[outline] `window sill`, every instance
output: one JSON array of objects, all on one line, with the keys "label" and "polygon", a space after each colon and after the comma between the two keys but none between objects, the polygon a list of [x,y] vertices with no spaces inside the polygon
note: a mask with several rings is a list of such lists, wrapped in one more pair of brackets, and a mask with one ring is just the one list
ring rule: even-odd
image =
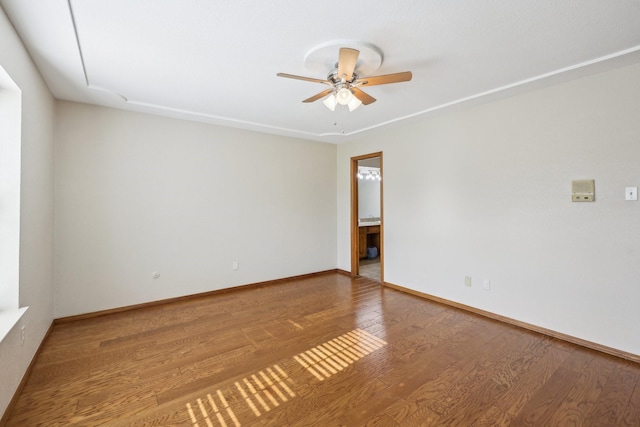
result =
[{"label": "window sill", "polygon": [[0,342],[2,342],[11,330],[17,323],[21,318],[26,311],[27,311],[28,307],[22,307],[24,308],[14,309],[0,310]]}]

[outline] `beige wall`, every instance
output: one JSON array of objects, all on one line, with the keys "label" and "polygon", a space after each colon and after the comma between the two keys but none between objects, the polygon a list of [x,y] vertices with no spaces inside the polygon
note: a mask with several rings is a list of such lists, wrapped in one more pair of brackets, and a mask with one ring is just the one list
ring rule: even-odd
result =
[{"label": "beige wall", "polygon": [[[3,413],[52,320],[53,314],[53,128],[54,102],[52,97],[4,13],[0,8],[0,63],[22,91],[22,117],[20,247],[19,279],[20,283],[19,300],[21,306],[30,306],[23,317],[0,344],[0,413]],[[25,326],[25,343],[21,343],[20,330]]]},{"label": "beige wall", "polygon": [[[72,315],[336,268],[336,146],[294,139],[67,102],[59,102],[57,106],[56,137],[56,317]],[[235,261],[239,262],[239,270],[231,270]],[[152,272],[161,273],[158,279],[152,279]]]},{"label": "beige wall", "polygon": [[[384,166],[385,281],[640,355],[640,336],[635,325],[640,324],[640,202],[624,201],[625,186],[640,186],[640,64],[525,93],[488,104],[444,114],[423,122],[339,146],[338,151],[338,268],[349,269],[349,157],[383,150]],[[571,203],[571,181],[575,179],[596,179],[596,203]],[[464,276],[472,276],[472,288],[464,287]],[[483,279],[490,279],[491,291],[482,290]]]}]

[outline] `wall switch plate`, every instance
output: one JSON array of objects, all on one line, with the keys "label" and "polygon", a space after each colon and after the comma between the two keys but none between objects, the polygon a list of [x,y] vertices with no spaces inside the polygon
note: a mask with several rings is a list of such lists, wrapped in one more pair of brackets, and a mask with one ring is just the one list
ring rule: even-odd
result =
[{"label": "wall switch plate", "polygon": [[239,269],[239,263],[238,261],[234,261],[232,267],[234,271]]},{"label": "wall switch plate", "polygon": [[486,290],[490,290],[491,288],[490,284],[490,280],[488,279],[484,279],[483,282],[483,289]]},{"label": "wall switch plate", "polygon": [[626,187],[625,190],[625,200],[630,201],[637,201],[638,199],[638,194],[637,187]]},{"label": "wall switch plate", "polygon": [[472,283],[471,281],[471,277],[469,276],[465,276],[465,286],[470,287],[471,287]]}]

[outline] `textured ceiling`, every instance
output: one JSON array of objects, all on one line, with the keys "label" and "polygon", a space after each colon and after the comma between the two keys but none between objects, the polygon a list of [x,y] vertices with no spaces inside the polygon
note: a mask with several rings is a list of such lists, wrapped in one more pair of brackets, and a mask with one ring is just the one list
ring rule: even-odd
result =
[{"label": "textured ceiling", "polygon": [[[395,124],[410,121],[451,106],[467,102],[480,102],[532,86],[539,86],[640,60],[640,0],[482,0],[349,1],[336,4],[294,0],[0,0],[1,4],[17,30],[56,98],[183,118],[277,134],[338,143]],[[305,105],[301,101],[327,88],[322,84],[279,78],[275,73],[282,72],[324,79],[338,55],[337,47],[371,46],[381,52],[381,64],[373,64],[374,75],[413,71],[413,81],[367,88],[366,92],[378,101],[351,112],[342,106],[331,112],[319,101]],[[373,68],[364,56],[359,67],[368,72]]]}]

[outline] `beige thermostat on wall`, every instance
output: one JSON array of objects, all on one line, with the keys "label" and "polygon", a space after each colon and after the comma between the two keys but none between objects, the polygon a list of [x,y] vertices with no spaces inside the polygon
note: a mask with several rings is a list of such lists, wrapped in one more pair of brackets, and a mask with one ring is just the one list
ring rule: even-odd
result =
[{"label": "beige thermostat on wall", "polygon": [[573,180],[572,183],[572,202],[594,202],[595,188],[594,180]]}]

